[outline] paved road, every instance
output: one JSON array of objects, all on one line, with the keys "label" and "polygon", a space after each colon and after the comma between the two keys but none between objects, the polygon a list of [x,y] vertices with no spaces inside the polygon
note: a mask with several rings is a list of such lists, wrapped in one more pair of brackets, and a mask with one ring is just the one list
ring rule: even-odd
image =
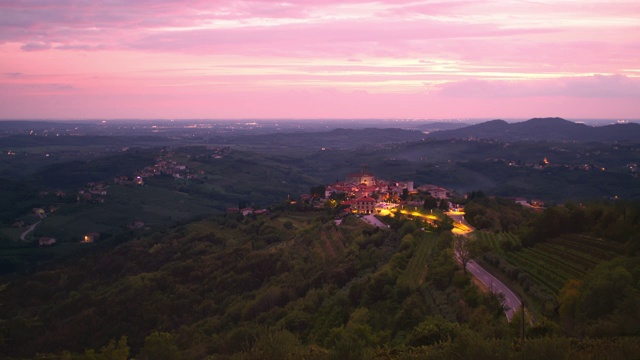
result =
[{"label": "paved road", "polygon": [[39,221],[33,224],[25,231],[20,235],[20,240],[24,241],[28,241],[26,239],[26,237],[30,232],[34,230],[36,226],[41,222]]},{"label": "paved road", "polygon": [[452,229],[452,232],[457,235],[462,235],[466,236],[467,235],[475,230],[464,218],[464,213],[454,212],[446,212],[445,214],[454,220],[454,229]]},{"label": "paved road", "polygon": [[[520,299],[514,292],[492,275],[485,270],[479,265],[472,260],[467,263],[467,270],[477,278],[491,291],[495,293],[500,293],[504,294],[505,298],[503,303],[506,307],[505,312],[508,320],[511,320],[513,314],[521,305]],[[463,227],[458,229],[454,228],[452,231],[456,234],[466,236],[475,229],[465,221],[464,214],[449,212],[446,214],[453,219],[457,223],[463,224]]]},{"label": "paved road", "polygon": [[494,293],[500,293],[504,294],[505,298],[503,303],[506,307],[505,313],[509,321],[512,318],[514,311],[520,307],[520,299],[506,286],[496,278],[481,267],[472,260],[467,263],[467,270],[477,278]]},{"label": "paved road", "polygon": [[454,220],[454,222],[463,224],[471,229],[473,229],[473,227],[468,223],[464,217],[464,213],[454,212],[446,212],[445,214]]}]

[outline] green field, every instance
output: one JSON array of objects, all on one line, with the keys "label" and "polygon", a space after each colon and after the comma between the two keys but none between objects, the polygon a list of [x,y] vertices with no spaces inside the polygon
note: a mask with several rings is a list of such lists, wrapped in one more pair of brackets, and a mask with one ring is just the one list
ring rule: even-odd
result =
[{"label": "green field", "polygon": [[200,199],[175,191],[153,187],[140,187],[115,185],[107,188],[108,193],[105,197],[105,203],[93,204],[69,204],[61,211],[52,213],[37,226],[31,237],[36,239],[43,236],[56,238],[60,242],[79,241],[81,236],[86,233],[93,232],[101,233],[106,232],[112,233],[125,228],[136,219],[142,220],[146,226],[164,226],[199,214],[207,215],[217,211],[211,208],[205,199]]}]

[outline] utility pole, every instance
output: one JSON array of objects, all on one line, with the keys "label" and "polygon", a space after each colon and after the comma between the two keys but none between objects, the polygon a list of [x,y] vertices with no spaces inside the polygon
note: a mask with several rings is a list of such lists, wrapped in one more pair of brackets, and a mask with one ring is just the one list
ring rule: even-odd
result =
[{"label": "utility pole", "polygon": [[520,338],[521,342],[524,342],[525,326],[525,303],[524,299],[521,299],[522,316],[521,321]]}]

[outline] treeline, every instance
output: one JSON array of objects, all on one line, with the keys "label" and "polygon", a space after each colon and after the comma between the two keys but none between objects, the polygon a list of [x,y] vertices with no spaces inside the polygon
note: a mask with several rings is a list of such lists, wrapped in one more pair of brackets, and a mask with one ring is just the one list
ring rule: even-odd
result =
[{"label": "treeline", "polygon": [[[446,339],[434,345],[412,347],[346,348],[335,351],[303,343],[297,335],[285,329],[279,328],[273,329],[263,328],[246,344],[246,348],[230,357],[224,356],[211,356],[206,359],[222,359],[251,360],[255,359],[272,360],[295,360],[299,359],[320,360],[347,359],[420,359],[428,360],[453,359],[504,360],[536,360],[548,357],[552,359],[635,359],[640,347],[636,338],[631,337],[596,339],[581,339],[557,337],[545,337],[531,338],[522,344],[508,339],[486,337],[468,328],[461,328],[452,324],[442,323],[445,327],[431,327],[431,330],[442,331],[449,335]],[[145,360],[174,360],[185,359],[184,355],[176,346],[172,335],[168,333],[154,332],[145,339],[144,347],[135,358]],[[117,342],[113,339],[99,350],[89,349],[82,353],[65,352],[60,356],[45,356],[41,359],[84,360],[98,360],[129,359],[133,352],[126,342],[126,338],[122,337]]]},{"label": "treeline", "polygon": [[465,203],[465,218],[475,229],[502,232],[516,232],[523,223],[533,218],[535,214],[532,210],[524,207],[510,199],[498,197],[488,197],[481,191],[473,191],[467,195]]},{"label": "treeline", "polygon": [[563,234],[582,233],[624,245],[628,255],[637,255],[640,250],[640,202],[610,202],[603,201],[578,204],[570,202],[562,206],[557,206],[546,209],[541,215],[534,218],[519,230],[523,246],[531,246],[536,243],[545,241]]}]

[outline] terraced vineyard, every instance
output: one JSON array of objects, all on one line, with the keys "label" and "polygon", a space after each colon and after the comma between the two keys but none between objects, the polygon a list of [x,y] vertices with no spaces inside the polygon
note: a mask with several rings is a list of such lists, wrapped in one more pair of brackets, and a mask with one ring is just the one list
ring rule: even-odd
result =
[{"label": "terraced vineyard", "polygon": [[476,236],[477,240],[484,244],[488,245],[492,251],[498,254],[504,254],[506,248],[507,249],[519,248],[522,245],[519,239],[516,235],[509,233],[493,233],[484,231],[476,232]]},{"label": "terraced vineyard", "polygon": [[[613,243],[583,235],[567,234],[543,243],[539,243],[530,248],[519,249],[519,242],[515,235],[506,233],[498,234],[483,232],[478,232],[477,240],[487,245],[495,253],[502,257],[509,263],[527,274],[536,283],[549,289],[556,296],[567,280],[577,278],[581,278],[591,269],[599,263],[620,255],[622,250],[619,244]],[[515,251],[508,251],[509,247]]]},{"label": "terraced vineyard", "polygon": [[428,270],[428,265],[433,248],[433,242],[431,239],[427,239],[419,242],[415,251],[408,264],[403,277],[407,282],[411,288],[415,289],[423,282]]}]

